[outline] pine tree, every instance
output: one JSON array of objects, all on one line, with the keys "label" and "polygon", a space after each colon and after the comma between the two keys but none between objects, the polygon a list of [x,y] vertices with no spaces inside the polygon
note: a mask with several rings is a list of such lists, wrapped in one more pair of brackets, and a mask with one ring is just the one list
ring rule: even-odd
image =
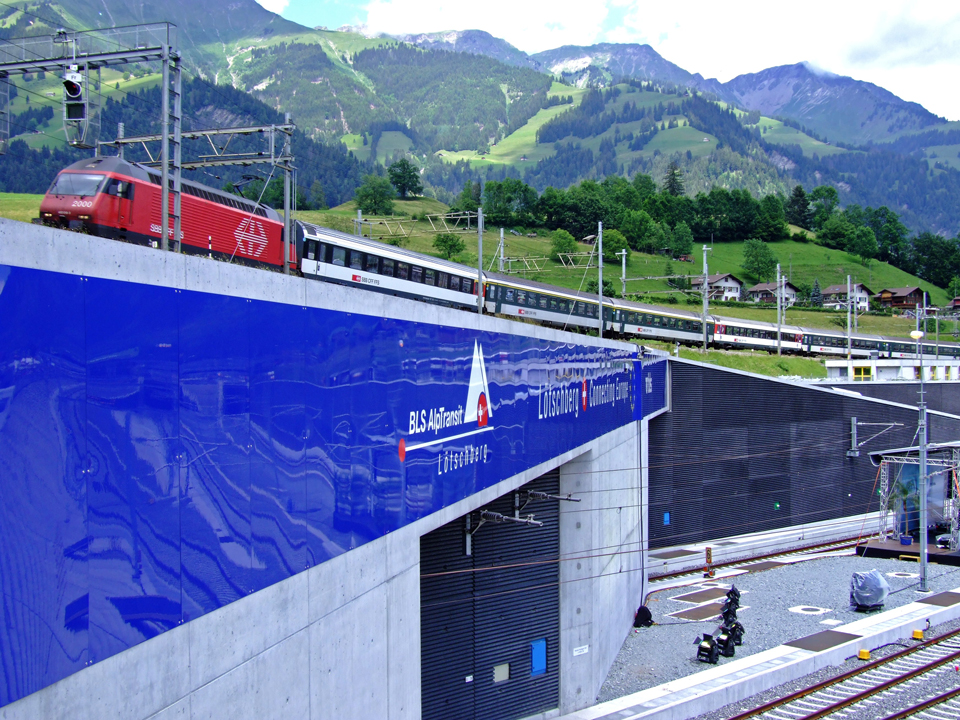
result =
[{"label": "pine tree", "polygon": [[815,307],[823,307],[823,296],[818,279],[815,279],[813,287],[811,291],[810,298],[811,305]]},{"label": "pine tree", "polygon": [[789,200],[786,202],[785,211],[786,221],[791,224],[809,230],[812,225],[812,212],[810,206],[810,200],[803,188],[799,183],[794,189]]},{"label": "pine tree", "polygon": [[664,181],[664,191],[669,194],[675,196],[684,196],[683,173],[678,164],[675,160],[671,160],[666,173]]}]

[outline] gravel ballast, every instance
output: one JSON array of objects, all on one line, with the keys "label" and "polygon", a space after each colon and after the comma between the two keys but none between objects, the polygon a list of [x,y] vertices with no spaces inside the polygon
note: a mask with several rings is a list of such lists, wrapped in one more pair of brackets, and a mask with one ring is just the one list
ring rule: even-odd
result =
[{"label": "gravel ballast", "polygon": [[[890,577],[890,573],[920,573],[917,562],[844,556],[805,560],[781,567],[715,580],[722,585],[734,584],[741,592],[739,619],[746,628],[743,645],[736,648],[736,657],[744,657],[808,635],[840,626],[823,624],[824,619],[846,624],[866,617],[848,607],[851,573],[878,569],[892,588],[883,609],[887,611],[925,597],[916,590],[918,578]],[[687,622],[666,615],[695,606],[671,599],[705,587],[695,580],[696,584],[651,592],[647,602],[656,625],[631,632],[625,641],[600,691],[597,701],[604,702],[668,682],[714,666],[697,662],[695,640],[701,633],[714,633],[719,621]],[[928,573],[928,584],[933,593],[960,587],[960,568],[931,564]],[[797,607],[825,609],[822,614],[801,614],[788,609]],[[841,672],[841,668],[827,668],[825,678]],[[734,659],[721,658],[720,664]]]}]

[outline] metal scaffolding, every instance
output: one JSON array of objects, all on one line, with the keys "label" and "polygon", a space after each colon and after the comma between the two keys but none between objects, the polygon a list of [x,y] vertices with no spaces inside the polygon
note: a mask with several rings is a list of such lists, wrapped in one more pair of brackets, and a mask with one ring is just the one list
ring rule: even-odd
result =
[{"label": "metal scaffolding", "polygon": [[[901,483],[904,466],[921,465],[918,446],[870,453],[875,463],[879,461],[878,491],[880,499],[878,530],[881,541],[889,536],[898,541],[902,533],[899,520],[904,513],[909,494]],[[956,443],[928,444],[929,455],[925,459],[929,476],[946,472],[949,487],[945,488],[945,499],[942,519],[950,521],[950,550],[957,550],[960,546],[960,486],[958,482],[957,472],[960,467],[960,444]],[[891,529],[889,516],[892,512],[893,524]]]}]

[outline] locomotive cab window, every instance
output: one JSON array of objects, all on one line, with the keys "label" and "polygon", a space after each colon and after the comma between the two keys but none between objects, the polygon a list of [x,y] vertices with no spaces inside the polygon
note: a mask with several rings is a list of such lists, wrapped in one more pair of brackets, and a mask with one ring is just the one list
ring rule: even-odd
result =
[{"label": "locomotive cab window", "polygon": [[88,197],[97,194],[105,178],[105,175],[81,173],[60,173],[47,192],[52,195],[66,195]]}]

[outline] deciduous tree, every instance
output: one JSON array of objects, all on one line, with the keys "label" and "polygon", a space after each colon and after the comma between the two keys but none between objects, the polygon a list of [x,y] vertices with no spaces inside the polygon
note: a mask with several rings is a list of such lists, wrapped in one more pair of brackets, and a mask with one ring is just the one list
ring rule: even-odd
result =
[{"label": "deciduous tree", "polygon": [[400,194],[401,199],[405,199],[408,194],[413,195],[422,195],[423,189],[418,168],[406,158],[402,158],[389,166],[388,171],[390,182]]},{"label": "deciduous tree", "polygon": [[777,258],[767,244],[757,239],[750,239],[745,242],[743,250],[743,261],[742,266],[746,272],[755,277],[762,282],[768,281],[774,274],[777,262]]},{"label": "deciduous tree", "polygon": [[623,234],[616,229],[604,230],[603,239],[603,256],[605,262],[613,262],[620,263],[620,259],[617,254],[625,249],[629,258],[629,243]]},{"label": "deciduous tree", "polygon": [[371,174],[365,176],[362,184],[357,190],[355,196],[358,208],[365,214],[378,215],[387,215],[393,213],[393,200],[395,196],[395,191],[390,181],[386,178]]},{"label": "deciduous tree", "polygon": [[560,262],[559,253],[575,253],[579,251],[579,248],[574,237],[568,231],[561,229],[553,231],[551,238],[551,258]]},{"label": "deciduous tree", "polygon": [[435,236],[433,243],[434,248],[438,250],[443,258],[448,260],[464,251],[465,245],[463,239],[458,235],[451,233],[440,233]]}]

